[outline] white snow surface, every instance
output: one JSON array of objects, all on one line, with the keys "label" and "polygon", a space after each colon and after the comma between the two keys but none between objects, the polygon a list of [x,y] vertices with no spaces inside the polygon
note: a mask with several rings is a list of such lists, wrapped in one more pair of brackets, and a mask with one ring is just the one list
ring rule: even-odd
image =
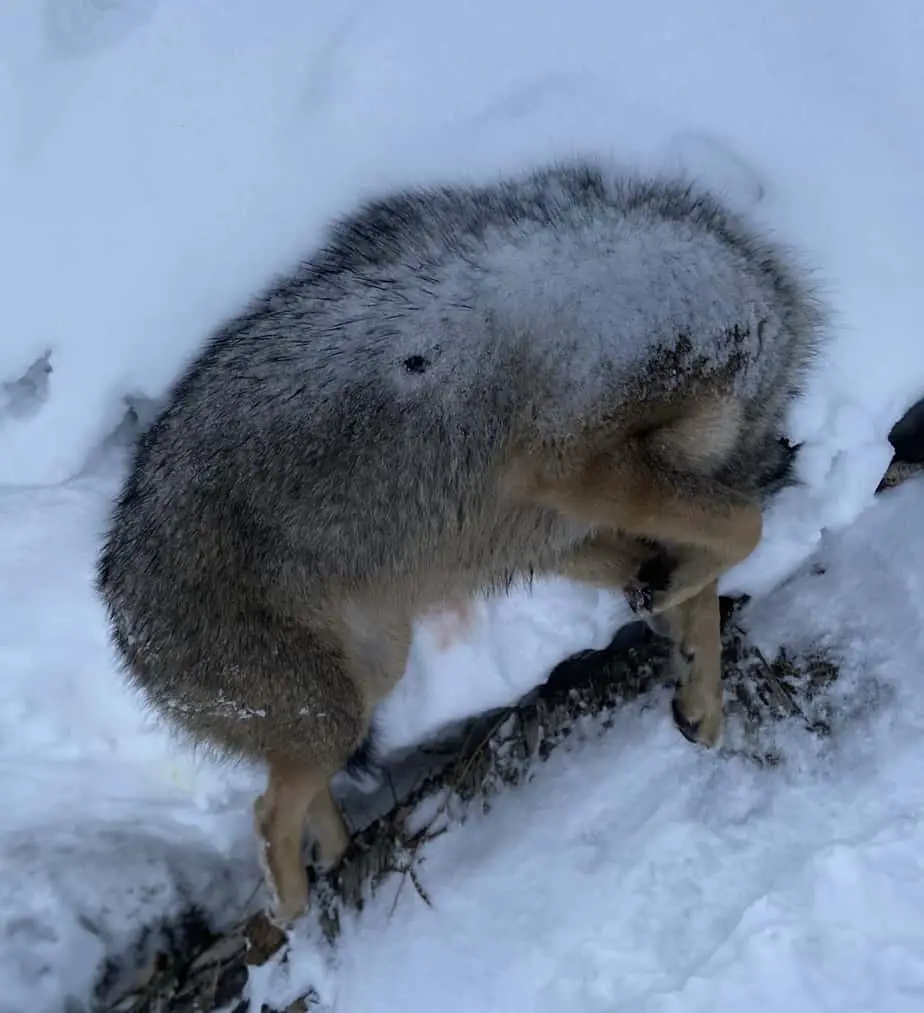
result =
[{"label": "white snow surface", "polygon": [[[383,187],[436,180],[485,180],[543,159],[602,152],[648,169],[680,168],[712,185],[799,251],[833,305],[833,343],[790,421],[805,487],[786,491],[771,511],[763,544],[723,585],[757,595],[748,619],[770,653],[778,643],[821,639],[843,656],[843,698],[882,686],[867,711],[821,752],[797,728],[783,734],[787,765],[761,771],[737,756],[694,751],[671,727],[667,698],[626,709],[611,730],[552,757],[532,782],[429,846],[424,870],[433,911],[406,887],[393,914],[387,888],[347,929],[334,955],[306,937],[289,972],[269,966],[251,984],[277,999],[309,980],[337,1013],[406,1010],[723,1010],[890,1011],[924,1009],[923,708],[916,686],[924,642],[924,484],[915,481],[873,503],[872,494],[890,455],[887,430],[924,391],[924,349],[916,298],[924,259],[924,61],[924,8],[911,0],[855,0],[605,4],[589,0],[448,4],[417,0],[239,0],[6,0],[0,8],[0,578],[0,1013],[73,1013],[86,1003],[101,959],[130,945],[141,927],[194,901],[233,920],[258,882],[248,811],[260,774],[195,755],[149,716],[119,678],[91,583],[95,550],[124,465],[97,449],[122,417],[124,396],[159,396],[208,331],[319,239],[329,218]],[[559,580],[420,621],[406,677],[382,710],[388,744],[407,745],[451,719],[516,699],[573,650],[604,646],[627,613],[620,599]],[[806,562],[813,552],[827,573],[814,576]]]}]

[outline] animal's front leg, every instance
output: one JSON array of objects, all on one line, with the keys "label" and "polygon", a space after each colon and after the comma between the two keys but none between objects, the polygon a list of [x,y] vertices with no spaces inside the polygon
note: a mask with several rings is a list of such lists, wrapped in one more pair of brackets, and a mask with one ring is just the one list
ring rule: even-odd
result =
[{"label": "animal's front leg", "polygon": [[715,746],[721,738],[724,723],[721,660],[720,612],[717,583],[713,582],[675,608],[663,613],[675,645],[675,671],[679,682],[672,705],[675,722],[683,735],[691,741],[710,747]]}]

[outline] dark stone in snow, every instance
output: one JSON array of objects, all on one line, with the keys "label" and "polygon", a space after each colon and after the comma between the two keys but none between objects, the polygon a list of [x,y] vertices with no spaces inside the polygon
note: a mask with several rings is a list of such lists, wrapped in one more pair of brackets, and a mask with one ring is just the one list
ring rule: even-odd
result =
[{"label": "dark stone in snow", "polygon": [[895,424],[889,435],[889,440],[895,451],[896,459],[901,462],[916,463],[924,462],[924,397],[906,412],[904,416]]}]

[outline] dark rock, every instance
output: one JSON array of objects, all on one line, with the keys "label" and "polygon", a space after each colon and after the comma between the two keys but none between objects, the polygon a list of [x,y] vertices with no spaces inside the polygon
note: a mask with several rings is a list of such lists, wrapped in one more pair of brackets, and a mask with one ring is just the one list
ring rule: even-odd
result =
[{"label": "dark rock", "polygon": [[889,435],[889,440],[895,451],[895,459],[900,462],[911,463],[924,463],[924,397],[906,412],[904,416],[894,425]]}]

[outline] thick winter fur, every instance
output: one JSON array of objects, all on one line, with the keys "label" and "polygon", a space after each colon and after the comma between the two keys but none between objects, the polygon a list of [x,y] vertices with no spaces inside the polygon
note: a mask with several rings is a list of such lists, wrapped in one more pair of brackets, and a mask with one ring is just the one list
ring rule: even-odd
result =
[{"label": "thick winter fur", "polygon": [[716,579],[752,551],[761,535],[760,494],[781,476],[784,460],[776,437],[821,332],[822,316],[802,274],[786,255],[708,195],[678,183],[634,178],[607,167],[582,164],[548,169],[481,188],[445,188],[398,194],[367,206],[334,227],[325,246],[213,336],[173,389],[164,410],[141,440],[100,558],[98,581],[127,671],[155,707],[201,742],[269,764],[269,784],[256,809],[280,914],[297,914],[307,893],[300,852],[306,818],[330,861],[347,840],[327,784],[366,738],[373,709],[404,672],[412,619],[427,608],[532,574],[557,573],[629,591],[643,615],[663,615],[687,672],[674,702],[677,721],[687,736],[712,745],[722,729]]}]

